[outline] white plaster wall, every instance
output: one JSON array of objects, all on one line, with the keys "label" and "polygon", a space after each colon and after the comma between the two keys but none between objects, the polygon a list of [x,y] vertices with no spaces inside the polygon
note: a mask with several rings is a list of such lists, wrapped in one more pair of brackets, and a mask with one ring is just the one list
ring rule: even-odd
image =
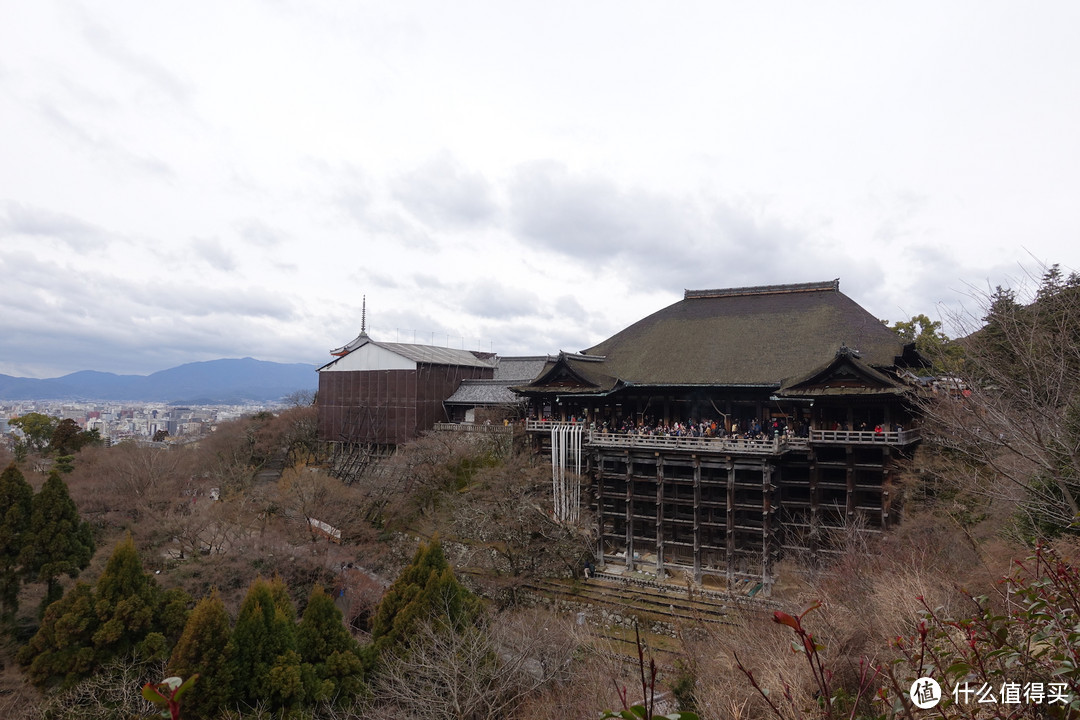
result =
[{"label": "white plaster wall", "polygon": [[322,372],[339,371],[396,370],[416,370],[416,362],[373,344],[369,343],[348,354],[321,370]]}]

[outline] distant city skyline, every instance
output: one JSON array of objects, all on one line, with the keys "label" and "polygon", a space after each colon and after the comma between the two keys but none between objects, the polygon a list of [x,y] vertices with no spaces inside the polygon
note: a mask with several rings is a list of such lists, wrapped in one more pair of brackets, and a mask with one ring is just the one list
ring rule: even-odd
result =
[{"label": "distant city skyline", "polygon": [[684,290],[840,279],[840,290],[881,319],[904,320],[921,313],[940,320],[974,305],[969,294],[1039,276],[1044,262],[1079,271],[1080,121],[1080,5],[1059,0],[1027,6],[997,1],[904,4],[692,2],[669,7],[618,3],[353,3],[313,2],[149,4],[125,0],[105,4],[44,0],[8,13],[0,31],[0,375],[51,379],[82,369],[141,376],[189,362],[242,357],[320,365],[359,332],[363,295],[371,335],[527,356],[590,347],[634,321],[679,300]]}]

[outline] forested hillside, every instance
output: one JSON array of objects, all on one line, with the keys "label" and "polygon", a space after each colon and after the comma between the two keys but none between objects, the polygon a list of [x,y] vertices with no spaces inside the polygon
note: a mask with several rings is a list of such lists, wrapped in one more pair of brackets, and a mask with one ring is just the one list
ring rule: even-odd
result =
[{"label": "forested hillside", "polygon": [[[173,675],[198,678],[180,699],[181,717],[420,718],[588,718],[661,694],[657,712],[694,711],[702,717],[913,717],[911,681],[928,676],[940,682],[946,717],[977,717],[989,707],[948,694],[965,683],[993,688],[1012,717],[1076,717],[1080,710],[1080,575],[1077,571],[1077,499],[1080,495],[1080,281],[1051,268],[1026,297],[1020,288],[987,293],[963,340],[951,342],[931,323],[903,325],[937,364],[920,400],[925,438],[903,487],[905,520],[887,535],[850,527],[829,540],[838,553],[828,565],[793,554],[783,558],[772,604],[734,604],[720,622],[705,617],[642,623],[643,663],[625,657],[626,627],[586,612],[584,567],[595,544],[588,512],[577,527],[551,521],[549,466],[517,444],[508,450],[483,434],[432,434],[344,482],[315,438],[315,409],[303,407],[231,422],[197,445],[164,448],[125,443],[105,448],[90,437],[43,443],[20,462],[0,456],[0,606],[4,636],[0,717],[16,720],[142,716],[152,711],[139,689]],[[580,596],[580,604],[541,602],[544,581],[555,577]],[[706,591],[680,577],[682,598]],[[659,660],[653,680],[648,658]]]}]

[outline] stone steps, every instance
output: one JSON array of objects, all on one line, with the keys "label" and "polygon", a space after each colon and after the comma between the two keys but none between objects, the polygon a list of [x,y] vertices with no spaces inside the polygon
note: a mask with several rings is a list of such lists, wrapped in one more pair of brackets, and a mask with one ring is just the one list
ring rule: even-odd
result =
[{"label": "stone steps", "polygon": [[548,579],[532,581],[524,586],[526,590],[568,610],[586,613],[586,618],[593,625],[618,625],[632,628],[635,621],[640,626],[673,635],[675,625],[689,623],[730,623],[729,614],[736,611],[767,612],[776,607],[775,603],[751,599],[746,597],[699,590],[637,583],[613,576],[601,576],[584,582],[577,582],[567,579]]}]

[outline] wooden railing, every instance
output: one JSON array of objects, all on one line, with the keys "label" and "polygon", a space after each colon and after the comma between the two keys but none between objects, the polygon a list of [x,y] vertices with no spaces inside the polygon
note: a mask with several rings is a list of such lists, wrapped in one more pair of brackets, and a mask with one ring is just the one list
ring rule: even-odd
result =
[{"label": "wooden railing", "polygon": [[708,438],[685,436],[640,435],[603,433],[593,431],[588,438],[585,444],[597,447],[635,448],[654,449],[674,449],[701,452],[730,452],[734,453],[768,455],[780,454],[788,449],[786,440],[782,438],[765,440],[750,440],[738,438]]},{"label": "wooden railing", "polygon": [[512,434],[514,428],[510,425],[496,424],[448,423],[435,423],[434,430],[439,431],[474,433],[501,433]]},{"label": "wooden railing", "polygon": [[[811,430],[809,438],[792,436],[761,440],[749,440],[741,438],[709,438],[682,436],[625,434],[589,430],[586,439],[586,444],[605,447],[676,449],[719,452],[739,452],[757,454],[777,454],[792,450],[803,450],[813,444],[905,445],[918,441],[920,437],[918,430],[889,431],[885,432],[833,430]],[[552,420],[526,420],[526,430],[530,432],[549,432],[553,427],[572,423]],[[586,425],[581,420],[574,425]]]},{"label": "wooden railing", "polygon": [[585,425],[585,421],[577,421],[573,423],[569,421],[549,420],[526,420],[526,430],[530,432],[535,432],[550,431],[551,427],[562,425]]},{"label": "wooden railing", "polygon": [[880,445],[907,445],[920,439],[919,431],[915,430],[909,430],[881,432],[866,431],[828,430],[812,430],[810,434],[811,443],[844,444]]}]

